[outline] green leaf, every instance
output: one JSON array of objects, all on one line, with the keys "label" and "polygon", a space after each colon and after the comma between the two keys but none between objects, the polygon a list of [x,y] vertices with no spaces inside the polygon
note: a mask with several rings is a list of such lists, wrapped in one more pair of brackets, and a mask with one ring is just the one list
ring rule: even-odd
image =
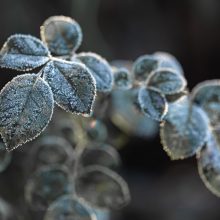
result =
[{"label": "green leaf", "polygon": [[54,60],[50,62],[44,67],[43,72],[44,73],[43,78],[47,81],[51,88],[54,96],[55,102],[63,109],[72,113],[82,114],[87,115],[91,115],[94,99],[95,99],[96,91],[95,81],[90,72],[83,64],[75,62],[70,62],[58,59],[54,59]]},{"label": "green leaf", "polygon": [[184,79],[182,75],[178,74],[178,73],[171,69],[158,69],[149,76],[147,83],[147,85],[158,89],[160,92],[166,95],[176,94],[179,93],[184,90],[187,84],[186,80]]},{"label": "green leaf", "polygon": [[38,76],[34,74],[25,74],[16,77],[3,88],[0,94],[0,131],[8,151],[12,150],[21,145],[37,137],[45,128],[48,124],[51,118],[53,112],[54,102],[52,92],[48,84],[42,79]]},{"label": "green leaf", "polygon": [[160,121],[164,118],[167,112],[168,105],[166,100],[163,94],[159,93],[161,92],[153,88],[149,88],[141,87],[138,93],[138,97],[137,101],[139,106],[144,114],[152,118],[153,119]]},{"label": "green leaf", "polygon": [[187,97],[183,97],[178,101],[169,105],[169,110],[164,122],[161,124],[161,128],[160,132],[161,136],[161,140],[165,150],[172,160],[183,159],[192,156],[199,151],[206,141],[208,136],[209,122],[207,116],[203,110],[195,105],[194,105],[189,102]]},{"label": "green leaf", "polygon": [[40,40],[34,37],[29,35],[16,34],[11,36],[10,36],[4,45],[0,52],[0,67],[12,69],[20,71],[29,71],[41,66],[47,62],[48,62],[50,54],[47,48]]},{"label": "green leaf", "polygon": [[52,16],[45,21],[41,27],[41,37],[42,39],[47,45],[52,54],[59,56],[67,55],[71,55],[71,53],[77,50],[81,44],[82,40],[82,32],[80,27],[78,23],[74,20],[69,17],[61,16]]}]

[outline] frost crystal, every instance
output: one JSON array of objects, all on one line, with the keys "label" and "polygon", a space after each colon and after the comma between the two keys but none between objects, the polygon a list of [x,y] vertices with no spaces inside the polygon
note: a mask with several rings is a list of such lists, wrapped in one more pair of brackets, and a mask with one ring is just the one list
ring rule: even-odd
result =
[{"label": "frost crystal", "polygon": [[62,60],[57,59],[48,63],[43,70],[44,75],[44,79],[48,82],[53,92],[55,101],[60,107],[67,111],[74,113],[78,113],[90,115],[92,110],[93,103],[95,98],[96,90],[95,82],[91,74],[87,68],[83,64],[74,62],[69,62]]},{"label": "frost crystal", "polygon": [[9,37],[0,52],[0,67],[14,69],[20,71],[27,71],[32,70],[46,63],[49,59],[50,54],[48,50],[39,39],[36,38],[29,35],[25,35],[17,34],[10,37]]},{"label": "frost crystal", "polygon": [[0,131],[7,148],[9,151],[14,149],[20,145],[25,143],[37,137],[44,129],[47,125],[51,118],[54,106],[54,102],[52,92],[48,84],[41,78],[34,74],[25,74],[16,77],[4,87],[0,94]]}]

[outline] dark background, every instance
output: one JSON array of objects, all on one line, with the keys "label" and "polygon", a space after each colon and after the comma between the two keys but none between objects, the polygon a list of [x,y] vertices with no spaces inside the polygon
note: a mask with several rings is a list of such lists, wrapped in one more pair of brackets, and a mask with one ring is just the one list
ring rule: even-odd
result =
[{"label": "dark background", "polygon": [[[46,18],[53,15],[64,15],[74,17],[80,24],[84,34],[84,41],[80,50],[96,52],[110,60],[121,59],[133,60],[143,54],[158,51],[166,51],[176,56],[183,66],[190,89],[201,81],[209,79],[219,78],[220,40],[220,0],[186,0],[182,1],[172,0],[35,0],[1,0],[0,11],[0,44],[2,45],[11,34],[18,33],[28,33],[39,37],[39,27]],[[152,140],[142,140],[131,136],[130,144],[120,151],[123,161],[124,176],[131,188],[132,200],[131,204],[123,210],[114,214],[113,219],[136,220],[220,220],[220,200],[207,190],[198,175],[196,162],[194,158],[172,163],[163,151],[158,137]],[[16,74],[9,75],[1,70],[1,87]]]}]

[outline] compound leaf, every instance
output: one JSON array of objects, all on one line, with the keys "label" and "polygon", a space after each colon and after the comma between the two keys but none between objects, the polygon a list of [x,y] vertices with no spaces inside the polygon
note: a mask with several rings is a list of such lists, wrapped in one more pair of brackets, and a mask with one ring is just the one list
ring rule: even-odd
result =
[{"label": "compound leaf", "polygon": [[178,101],[169,105],[169,110],[164,122],[161,126],[161,131],[160,129],[162,143],[164,147],[164,149],[167,153],[173,160],[178,159],[183,159],[189,157],[193,155],[203,146],[206,141],[208,136],[209,122],[207,116],[203,110],[197,106],[190,103],[185,96]]},{"label": "compound leaf", "polygon": [[165,116],[167,112],[168,105],[166,100],[163,94],[159,93],[161,92],[153,88],[149,88],[141,87],[138,93],[137,102],[138,105],[144,114],[156,120],[161,121]]},{"label": "compound leaf", "polygon": [[79,60],[84,64],[85,64],[92,74],[96,81],[96,83],[97,91],[102,92],[107,92],[111,91],[113,84],[113,75],[112,70],[110,66],[106,60],[98,55],[94,53],[89,52],[87,53],[81,53],[76,56],[75,59]]},{"label": "compound leaf", "polygon": [[132,71],[136,80],[140,82],[147,80],[148,76],[159,67],[159,60],[155,57],[151,55],[145,55],[141,56],[135,61],[133,65],[133,69]]},{"label": "compound leaf", "polygon": [[77,194],[87,201],[95,207],[100,208],[115,209],[119,209],[125,206],[130,200],[130,195],[128,187],[126,183],[119,175],[107,168],[100,166],[95,165],[93,166],[89,166],[81,171],[77,177],[75,184]]},{"label": "compound leaf", "polygon": [[3,88],[0,94],[0,131],[7,148],[9,151],[14,149],[20,145],[25,143],[35,138],[44,130],[51,118],[54,106],[54,102],[52,92],[48,84],[42,79],[38,76],[34,74],[24,74],[16,77]]},{"label": "compound leaf", "polygon": [[42,40],[46,43],[49,49],[52,53],[53,54],[58,56],[69,55],[73,52],[77,50],[81,44],[82,40],[82,33],[81,29],[79,25],[76,21],[69,17],[61,16],[52,16],[45,21],[41,27],[41,36]]},{"label": "compound leaf", "polygon": [[56,220],[67,219],[72,220],[70,219],[83,220],[97,220],[95,212],[90,208],[86,204],[86,203],[79,198],[74,197],[70,195],[66,195],[59,198],[49,206],[49,207],[44,218],[44,220]]},{"label": "compound leaf", "polygon": [[29,35],[15,34],[8,38],[6,42],[3,46],[0,52],[0,67],[12,69],[20,71],[29,71],[41,66],[46,63],[49,59],[50,54],[48,50],[40,40],[34,37]]},{"label": "compound leaf", "polygon": [[156,88],[161,91],[161,93],[165,94],[166,95],[176,94],[184,90],[187,84],[186,80],[179,74],[173,70],[171,69],[158,69],[150,75],[147,82],[148,86],[150,86]]},{"label": "compound leaf", "polygon": [[220,123],[220,80],[209,80],[211,81],[206,81],[199,84],[193,89],[192,96],[192,100],[204,110],[208,115],[212,125],[214,126],[218,126]]},{"label": "compound leaf", "polygon": [[83,64],[75,62],[70,62],[62,60],[55,59],[46,65],[43,70],[44,75],[43,76],[50,86],[53,92],[55,101],[60,107],[67,111],[74,113],[89,115],[91,114],[93,104],[95,97],[96,92],[96,88],[94,79],[88,69]]}]

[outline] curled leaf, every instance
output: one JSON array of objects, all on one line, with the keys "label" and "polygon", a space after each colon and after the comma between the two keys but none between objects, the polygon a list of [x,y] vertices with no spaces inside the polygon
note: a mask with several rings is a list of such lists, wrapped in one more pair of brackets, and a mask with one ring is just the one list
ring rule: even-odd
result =
[{"label": "curled leaf", "polygon": [[86,147],[83,151],[80,156],[80,165],[83,167],[87,167],[91,165],[97,165],[104,166],[110,168],[117,168],[121,163],[120,157],[118,152],[117,152],[115,148],[109,145],[97,143],[97,144],[90,146],[90,145]]},{"label": "curled leaf", "polygon": [[81,29],[79,25],[76,21],[69,17],[61,16],[52,16],[45,21],[41,27],[41,36],[42,40],[46,43],[49,49],[54,55],[61,56],[66,55],[70,55],[72,52],[77,50],[81,44],[82,40],[82,33]]},{"label": "curled leaf", "polygon": [[95,214],[92,210],[92,209],[87,206],[85,202],[84,203],[81,199],[68,195],[61,197],[51,204],[48,209],[44,218],[44,220],[61,220],[61,219],[65,220],[69,219],[70,220],[95,220],[97,219]]},{"label": "curled leaf", "polygon": [[163,120],[167,112],[168,105],[166,100],[163,94],[159,93],[161,92],[153,88],[149,88],[141,87],[138,93],[138,97],[137,102],[143,113],[152,118],[159,121]]},{"label": "curled leaf", "polygon": [[164,147],[164,149],[170,157],[170,158],[174,160],[179,159],[183,159],[191,156],[195,154],[203,146],[207,139],[208,135],[209,125],[209,121],[204,111],[200,108],[190,103],[185,96],[178,101],[174,103],[170,104],[168,113],[165,119],[165,121],[161,126],[161,131],[160,129],[162,143]]},{"label": "curled leaf", "polygon": [[207,188],[217,196],[220,197],[220,146],[218,141],[215,136],[215,132],[211,134],[210,135],[206,144],[197,155],[198,167],[199,172],[200,176]]},{"label": "curled leaf", "polygon": [[187,83],[183,76],[171,69],[158,69],[150,75],[147,82],[148,86],[150,86],[156,88],[162,93],[166,95],[169,95],[178,93],[184,90],[187,84]]},{"label": "curled leaf", "polygon": [[141,56],[134,62],[133,67],[133,72],[134,76],[137,81],[142,82],[146,80],[147,80],[148,76],[159,67],[159,60],[155,57],[151,55],[144,55],[142,56]]},{"label": "curled leaf", "polygon": [[12,69],[20,71],[29,71],[41,66],[47,62],[48,62],[50,54],[47,48],[40,40],[34,37],[29,35],[16,34],[9,37],[6,42],[3,46],[0,52],[0,67]]},{"label": "curled leaf", "polygon": [[110,66],[106,60],[98,55],[94,53],[89,52],[87,53],[81,53],[74,57],[75,59],[80,61],[84,64],[85,64],[92,74],[96,81],[96,83],[97,91],[102,92],[107,92],[111,91],[113,84],[113,75],[112,70]]},{"label": "curled leaf", "polygon": [[128,69],[124,68],[114,68],[113,71],[114,75],[113,73],[114,79],[114,84],[117,89],[126,90],[130,89],[132,86],[132,78],[130,73]]},{"label": "curled leaf", "polygon": [[204,110],[208,115],[212,125],[215,126],[216,126],[220,125],[220,81],[218,80],[208,80],[210,81],[206,81],[199,84],[193,89],[192,94],[192,100]]},{"label": "curled leaf", "polygon": [[52,90],[54,97],[55,101],[59,106],[65,110],[73,113],[89,115],[91,114],[96,92],[96,88],[94,79],[87,68],[82,64],[75,62],[70,62],[56,59],[50,62],[44,67],[43,71],[44,75],[43,76],[50,86]]},{"label": "curled leaf", "polygon": [[87,201],[93,206],[98,208],[115,209],[119,209],[125,206],[130,200],[130,195],[128,187],[126,183],[119,175],[112,171],[107,168],[99,166],[90,166],[82,170],[82,171],[78,176],[75,183],[76,190],[77,194]]},{"label": "curled leaf", "polygon": [[153,54],[154,57],[160,60],[160,62],[159,67],[162,68],[169,68],[173,69],[178,73],[182,75],[184,75],[184,72],[182,67],[178,60],[172,55],[166,52],[157,52]]},{"label": "curled leaf", "polygon": [[16,77],[5,86],[2,90],[0,94],[0,131],[8,151],[12,150],[21,145],[35,138],[44,130],[51,118],[53,112],[54,102],[52,92],[48,84],[42,79],[38,76],[34,74],[25,74]]},{"label": "curled leaf", "polygon": [[34,210],[41,210],[45,211],[51,203],[60,197],[64,195],[68,194],[72,192],[72,184],[68,172],[66,168],[61,166],[57,167],[56,166],[54,167],[45,167],[39,170],[33,174],[33,175],[28,181],[25,188],[25,197],[26,201],[30,207]]}]

